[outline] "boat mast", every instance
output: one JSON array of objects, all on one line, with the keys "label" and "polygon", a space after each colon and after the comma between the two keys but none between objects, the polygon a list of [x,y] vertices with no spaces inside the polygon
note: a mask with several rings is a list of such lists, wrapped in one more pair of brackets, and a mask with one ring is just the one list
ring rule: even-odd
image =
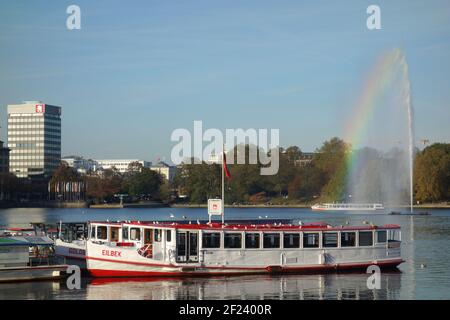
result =
[{"label": "boat mast", "polygon": [[221,170],[222,174],[222,224],[224,224],[224,219],[225,203],[224,198],[225,200],[224,189],[224,180],[225,162],[224,164],[225,156],[225,145],[223,142],[222,149],[222,166]]}]

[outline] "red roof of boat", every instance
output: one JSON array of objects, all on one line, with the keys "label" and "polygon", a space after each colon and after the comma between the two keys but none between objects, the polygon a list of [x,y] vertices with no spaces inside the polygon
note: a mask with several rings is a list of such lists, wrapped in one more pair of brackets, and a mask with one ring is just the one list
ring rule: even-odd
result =
[{"label": "red roof of boat", "polygon": [[324,222],[318,222],[298,224],[253,224],[249,223],[245,224],[224,224],[215,222],[206,224],[190,223],[179,223],[175,222],[171,223],[166,222],[162,223],[154,222],[141,222],[137,221],[125,222],[102,222],[99,221],[91,223],[99,223],[120,226],[122,223],[130,225],[149,226],[167,228],[187,229],[200,230],[230,230],[228,231],[237,230],[242,231],[249,230],[280,231],[306,230],[311,231],[328,231],[351,230],[358,230],[387,229],[400,229],[400,225],[392,224],[387,224],[379,226],[373,225],[371,224],[363,226],[351,226],[347,225],[333,226]]}]

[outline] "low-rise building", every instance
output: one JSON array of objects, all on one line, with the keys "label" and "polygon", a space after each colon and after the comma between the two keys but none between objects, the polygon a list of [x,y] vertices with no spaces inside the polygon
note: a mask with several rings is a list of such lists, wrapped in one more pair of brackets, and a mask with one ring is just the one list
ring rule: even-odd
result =
[{"label": "low-rise building", "polygon": [[123,173],[128,172],[129,166],[132,163],[136,163],[136,162],[140,164],[144,167],[146,167],[150,168],[152,164],[151,162],[143,160],[135,159],[104,159],[100,160],[95,160],[98,164],[98,169],[112,169],[113,167],[117,169],[120,173]]},{"label": "low-rise building", "polygon": [[150,169],[157,172],[163,176],[167,181],[172,182],[176,172],[176,166],[171,166],[166,163],[162,161],[160,161],[155,165],[150,167]]},{"label": "low-rise building", "polygon": [[72,167],[77,170],[77,172],[81,174],[85,174],[89,172],[93,172],[97,170],[99,168],[99,164],[94,160],[90,159],[86,159],[80,156],[67,156],[62,158],[62,161],[66,162],[68,166]]}]

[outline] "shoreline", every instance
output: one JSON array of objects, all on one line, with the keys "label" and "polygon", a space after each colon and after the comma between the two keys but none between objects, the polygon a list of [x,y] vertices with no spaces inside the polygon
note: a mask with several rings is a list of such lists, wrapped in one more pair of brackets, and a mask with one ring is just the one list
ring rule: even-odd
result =
[{"label": "shoreline", "polygon": [[[172,208],[207,208],[207,204],[175,204],[153,203],[142,203],[118,204],[105,204],[89,205],[85,202],[51,203],[47,203],[40,202],[36,203],[0,204],[0,209],[10,209],[14,208],[18,209],[33,208],[55,208],[53,209],[64,208],[66,209],[75,208],[110,209],[135,208],[165,208],[163,207]],[[312,204],[273,204],[269,205],[265,204],[242,204],[240,205],[225,205],[225,208],[281,208],[279,209],[288,208],[293,208],[310,209]],[[450,209],[450,204],[422,204],[413,206],[414,209]],[[387,207],[386,210],[395,209],[406,209],[410,207],[409,205],[395,205],[397,206]]]}]

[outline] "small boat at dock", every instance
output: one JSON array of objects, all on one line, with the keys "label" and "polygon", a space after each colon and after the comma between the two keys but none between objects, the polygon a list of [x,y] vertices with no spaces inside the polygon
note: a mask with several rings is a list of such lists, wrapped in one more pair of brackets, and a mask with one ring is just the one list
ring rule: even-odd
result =
[{"label": "small boat at dock", "polygon": [[44,236],[40,237],[34,236],[2,236],[0,239],[0,282],[7,282],[26,281],[50,279],[59,279],[65,277],[68,265],[55,264],[53,249],[53,240]]}]

